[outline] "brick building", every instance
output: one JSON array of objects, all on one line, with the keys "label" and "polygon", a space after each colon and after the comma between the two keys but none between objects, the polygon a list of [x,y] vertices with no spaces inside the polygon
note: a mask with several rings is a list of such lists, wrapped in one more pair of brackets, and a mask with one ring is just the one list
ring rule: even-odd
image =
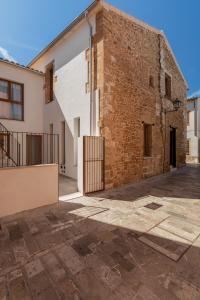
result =
[{"label": "brick building", "polygon": [[[185,105],[186,101],[187,85],[165,36],[162,32],[151,27],[131,17],[109,5],[104,3],[102,9],[96,16],[97,24],[97,32],[94,38],[94,68],[95,78],[94,83],[100,90],[100,121],[101,135],[105,137],[106,142],[105,161],[105,180],[107,189],[168,171],[173,167],[182,167],[185,163],[186,153],[185,149],[186,137]],[[181,100],[182,104],[179,110],[173,112],[173,103],[175,99]]]},{"label": "brick building", "polygon": [[[73,185],[73,191],[90,192],[118,186],[168,171],[174,167],[180,167],[185,164],[186,154],[186,101],[187,85],[164,33],[120,11],[103,1],[96,0],[67,27],[25,67],[1,59],[0,102],[0,128],[2,132],[0,144],[3,160],[7,166],[16,166],[29,164],[33,165],[57,162],[59,171],[65,186]],[[100,150],[85,159],[85,135],[91,144],[87,149],[96,151],[100,144],[105,140],[105,154],[101,146]],[[12,143],[8,142],[13,131],[17,132],[17,139],[15,152],[8,149]],[[17,89],[16,93],[20,94],[20,107],[14,96],[9,99],[13,88]],[[31,131],[31,138],[26,138],[27,148],[24,141],[23,132]],[[181,103],[181,107],[177,110],[173,109],[175,103]],[[57,136],[57,146],[52,138],[53,134]],[[36,106],[40,113],[35,116]],[[38,88],[31,90],[38,83]],[[18,131],[22,137],[20,142]],[[35,74],[33,79],[29,74]],[[92,145],[97,140],[97,146]],[[51,137],[45,140],[46,135]],[[5,167],[3,162],[0,167]]]}]

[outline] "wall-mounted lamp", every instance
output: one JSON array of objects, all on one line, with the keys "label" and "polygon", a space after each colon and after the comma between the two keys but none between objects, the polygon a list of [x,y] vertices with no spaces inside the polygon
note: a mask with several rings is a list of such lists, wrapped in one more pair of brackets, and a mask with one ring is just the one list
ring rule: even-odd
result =
[{"label": "wall-mounted lamp", "polygon": [[177,97],[176,99],[173,103],[174,109],[176,111],[181,107],[182,103]]},{"label": "wall-mounted lamp", "polygon": [[182,105],[182,102],[177,98],[173,101],[172,102],[173,106],[173,110],[165,110],[165,113],[174,112],[179,110]]}]

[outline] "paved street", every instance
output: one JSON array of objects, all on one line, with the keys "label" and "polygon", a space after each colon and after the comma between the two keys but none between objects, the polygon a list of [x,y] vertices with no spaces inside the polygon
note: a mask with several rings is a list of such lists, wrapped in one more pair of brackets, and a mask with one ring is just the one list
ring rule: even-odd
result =
[{"label": "paved street", "polygon": [[172,299],[191,300],[200,299],[200,166],[196,167],[187,167],[169,174],[153,178],[110,191],[100,193],[87,197],[83,197],[63,202],[58,206],[45,207],[2,219],[0,224],[0,300],[11,299],[19,300],[28,299],[43,299],[54,300],[58,299],[81,300],[104,300],[108,299],[117,300],[151,300]]}]

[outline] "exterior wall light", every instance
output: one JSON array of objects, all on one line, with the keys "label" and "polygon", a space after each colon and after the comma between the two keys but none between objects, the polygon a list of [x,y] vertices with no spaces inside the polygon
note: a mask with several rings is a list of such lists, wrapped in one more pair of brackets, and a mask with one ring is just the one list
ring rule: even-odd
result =
[{"label": "exterior wall light", "polygon": [[176,100],[173,102],[174,110],[175,111],[179,110],[180,106],[181,108],[182,103],[177,97]]}]

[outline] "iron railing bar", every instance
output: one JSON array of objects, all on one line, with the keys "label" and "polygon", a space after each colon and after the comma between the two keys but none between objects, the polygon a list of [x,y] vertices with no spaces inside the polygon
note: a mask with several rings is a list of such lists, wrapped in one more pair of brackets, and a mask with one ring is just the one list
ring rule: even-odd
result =
[{"label": "iron railing bar", "polygon": [[[60,163],[60,147],[59,142],[60,144],[59,134],[57,134],[57,138],[58,142],[57,140],[58,146],[58,155],[57,153],[58,161],[58,166]],[[64,153],[64,155],[65,155],[65,154]]]},{"label": "iron railing bar", "polygon": [[42,136],[42,162],[44,165],[44,136]]},{"label": "iron railing bar", "polygon": [[23,154],[24,152],[24,134],[22,134],[22,152],[21,150],[22,154],[22,167],[24,163],[24,158],[23,160],[24,156]]},{"label": "iron railing bar", "polygon": [[55,161],[55,150],[54,152],[55,143],[54,145],[55,141],[54,136],[53,137],[53,151],[52,149],[53,153],[53,162],[52,163],[56,162]]},{"label": "iron railing bar", "polygon": [[[31,165],[38,163],[35,159],[37,158],[37,154],[35,157],[35,142],[33,139],[35,135],[42,137],[42,144],[41,151],[40,155],[42,159],[41,158],[40,164],[49,163],[51,158],[51,163],[58,163],[59,165],[60,159],[59,155],[60,150],[59,145],[60,141],[59,140],[59,134],[40,133],[36,133],[25,131],[8,131],[0,122],[0,134],[5,135],[2,139],[2,141],[0,144],[0,150],[1,156],[0,163],[0,167],[7,166],[22,166],[30,164]],[[28,136],[30,136],[29,144],[29,148],[27,148]],[[50,149],[52,153],[50,155]]]}]

